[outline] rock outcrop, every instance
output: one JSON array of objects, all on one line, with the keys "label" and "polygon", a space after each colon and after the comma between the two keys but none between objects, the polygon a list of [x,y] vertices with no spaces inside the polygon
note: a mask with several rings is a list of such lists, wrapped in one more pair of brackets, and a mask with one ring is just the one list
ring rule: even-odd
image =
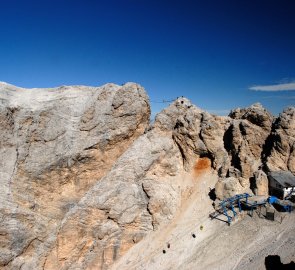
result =
[{"label": "rock outcrop", "polygon": [[[53,89],[24,89],[1,83],[0,88],[1,103],[0,108],[0,159],[1,168],[0,205],[1,225],[0,266],[13,269],[23,265],[23,269],[37,269],[43,266],[48,242],[55,240],[59,225],[68,213],[94,184],[107,174],[118,158],[149,125],[150,109],[148,98],[143,88],[133,83],[127,83],[121,87],[113,84],[108,84],[102,87],[66,86]],[[72,233],[77,230],[73,228],[68,234]]]},{"label": "rock outcrop", "polygon": [[[1,83],[0,88],[0,162],[1,166],[0,207],[0,268],[9,269],[107,269],[147,234],[172,220],[196,191],[195,181],[201,181],[203,173],[210,171],[216,180],[215,191],[218,200],[242,192],[254,192],[259,195],[267,195],[267,176],[263,171],[279,169],[294,171],[294,108],[287,109],[276,119],[258,103],[247,108],[233,110],[228,117],[212,115],[193,105],[187,98],[179,98],[157,115],[154,123],[150,125],[150,107],[148,97],[141,86],[130,82],[122,86],[110,84],[99,87],[74,86],[49,89],[24,89]],[[210,190],[205,188],[207,197]]]},{"label": "rock outcrop", "polygon": [[295,107],[289,107],[282,112],[279,116],[274,123],[272,131],[268,139],[267,144],[268,149],[266,149],[268,152],[266,158],[266,163],[267,169],[271,171],[280,170],[286,171],[288,170],[295,174]]},{"label": "rock outcrop", "polygon": [[254,183],[253,190],[255,194],[255,195],[262,196],[268,196],[269,194],[268,182],[268,178],[266,174],[261,170],[259,170],[254,173]]},{"label": "rock outcrop", "polygon": [[261,166],[261,158],[263,147],[271,129],[273,116],[268,112],[258,103],[244,109],[236,109],[232,111],[229,116],[233,119],[229,128],[225,133],[225,147],[231,157],[231,165],[241,172],[241,177],[246,180],[239,179],[249,188],[250,187],[249,178],[253,177],[254,172]]}]

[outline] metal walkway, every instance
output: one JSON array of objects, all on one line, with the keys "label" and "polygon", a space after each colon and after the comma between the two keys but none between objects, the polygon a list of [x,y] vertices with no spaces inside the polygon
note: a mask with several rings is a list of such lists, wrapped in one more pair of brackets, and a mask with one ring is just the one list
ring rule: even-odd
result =
[{"label": "metal walkway", "polygon": [[[264,196],[252,196],[247,193],[242,194],[238,194],[232,197],[222,200],[219,204],[217,210],[213,213],[209,215],[211,219],[216,218],[220,215],[225,215],[227,218],[227,223],[230,225],[233,219],[236,217],[237,213],[235,209],[237,205],[240,213],[242,211],[242,207],[250,212],[250,216],[253,216],[253,210],[258,208],[267,204],[271,204],[271,205],[275,204],[280,206],[283,210],[290,213],[293,209],[292,203],[284,200],[279,200],[277,197],[273,196],[268,197]],[[229,213],[232,212],[232,215]]]},{"label": "metal walkway", "polygon": [[[237,213],[235,210],[235,206],[238,206],[240,213],[242,210],[242,202],[244,202],[248,203],[248,199],[251,195],[247,194],[249,193],[245,193],[243,194],[239,194],[221,201],[219,204],[219,208],[213,213],[209,215],[212,219],[222,214],[226,216],[228,221],[227,222],[230,226],[230,224],[232,220],[237,214]],[[232,217],[229,213],[229,211],[231,211],[233,215]]]}]

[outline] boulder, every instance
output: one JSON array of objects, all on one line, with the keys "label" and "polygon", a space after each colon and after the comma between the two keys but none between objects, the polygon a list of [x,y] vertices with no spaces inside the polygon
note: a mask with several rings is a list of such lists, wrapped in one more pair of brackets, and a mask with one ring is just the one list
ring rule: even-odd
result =
[{"label": "boulder", "polygon": [[269,194],[269,183],[267,175],[261,170],[259,170],[254,173],[254,187],[253,185],[254,194],[260,196],[268,196]]},{"label": "boulder", "polygon": [[238,179],[234,177],[229,177],[225,178],[220,178],[217,183],[216,182],[215,189],[216,197],[220,200],[222,200],[233,196],[237,194],[248,193],[252,194],[251,189],[250,191],[249,185],[243,186],[245,179],[241,178]]}]

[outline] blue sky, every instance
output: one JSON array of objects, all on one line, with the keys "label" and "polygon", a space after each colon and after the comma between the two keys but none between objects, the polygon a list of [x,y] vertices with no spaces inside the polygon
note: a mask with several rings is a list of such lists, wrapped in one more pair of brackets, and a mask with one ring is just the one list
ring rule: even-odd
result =
[{"label": "blue sky", "polygon": [[[295,1],[289,0],[231,0],[216,1],[180,0],[101,0],[0,0],[0,80],[23,87],[49,87],[78,84],[98,86],[108,82],[120,84],[130,81],[138,82],[145,87],[152,101],[170,100],[180,96],[185,96],[191,99],[197,106],[219,114],[226,114],[230,108],[247,106],[255,102],[259,102],[276,115],[285,107],[295,104]],[[157,112],[168,104],[152,102],[153,113]]]}]

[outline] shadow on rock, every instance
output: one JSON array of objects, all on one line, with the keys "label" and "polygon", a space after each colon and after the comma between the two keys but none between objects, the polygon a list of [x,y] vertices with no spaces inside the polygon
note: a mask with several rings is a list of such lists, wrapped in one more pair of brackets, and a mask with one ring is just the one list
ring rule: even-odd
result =
[{"label": "shadow on rock", "polygon": [[295,264],[292,260],[289,264],[283,264],[281,261],[280,256],[276,255],[267,255],[269,256],[265,257],[265,264],[266,270],[276,270],[280,269],[284,270],[295,269]]}]

